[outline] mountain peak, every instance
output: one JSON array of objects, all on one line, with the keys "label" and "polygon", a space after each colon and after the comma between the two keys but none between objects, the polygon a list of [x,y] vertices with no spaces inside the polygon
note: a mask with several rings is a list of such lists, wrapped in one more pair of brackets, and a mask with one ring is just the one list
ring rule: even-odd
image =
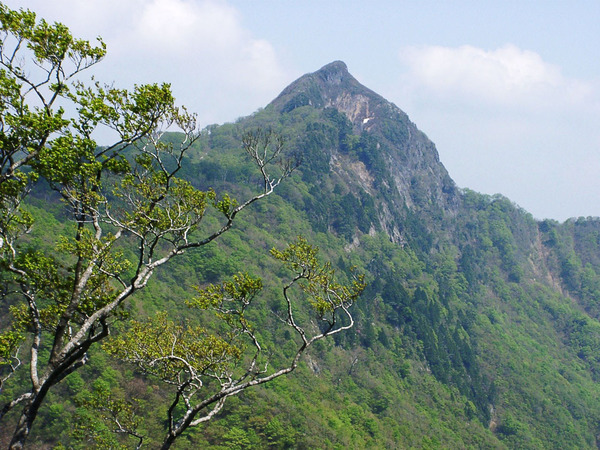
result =
[{"label": "mountain peak", "polygon": [[361,84],[349,72],[347,66],[343,61],[335,61],[324,66],[315,72],[304,75],[289,85],[271,104],[277,110],[284,113],[289,112],[296,108],[309,105],[318,108],[332,107],[345,114],[353,124],[356,131],[363,131],[367,123],[372,117],[370,104],[389,104],[385,99]]},{"label": "mountain peak", "polygon": [[322,67],[318,72],[327,71],[327,70],[344,72],[348,72],[348,70],[347,66],[344,62],[340,60],[336,60]]},{"label": "mountain peak", "polygon": [[[448,211],[454,211],[458,200],[456,186],[441,163],[435,145],[422,133],[416,127],[402,110],[378,94],[364,86],[350,74],[345,63],[341,61],[335,61],[324,66],[315,72],[303,75],[284,89],[281,93],[269,106],[279,113],[286,114],[300,108],[308,107],[320,110],[332,108],[345,115],[350,123],[354,141],[358,142],[365,136],[365,143],[370,139],[373,144],[368,150],[362,149],[362,157],[373,170],[372,176],[381,178],[383,167],[387,166],[390,175],[388,187],[395,186],[404,204],[410,207],[419,205],[424,206],[431,204],[445,205]],[[353,172],[351,161],[346,166],[353,176],[360,178],[359,174]],[[380,161],[380,172],[376,171],[373,166],[375,160]],[[347,143],[341,143],[346,146],[353,145]],[[390,236],[397,234],[389,231]],[[301,112],[297,117],[304,117]],[[383,224],[384,230],[389,228]],[[339,170],[346,170],[340,166]]]},{"label": "mountain peak", "polygon": [[348,71],[347,65],[342,61],[335,61],[324,66],[319,70],[316,73],[326,82],[334,84],[340,84],[342,80],[348,77],[353,78]]}]

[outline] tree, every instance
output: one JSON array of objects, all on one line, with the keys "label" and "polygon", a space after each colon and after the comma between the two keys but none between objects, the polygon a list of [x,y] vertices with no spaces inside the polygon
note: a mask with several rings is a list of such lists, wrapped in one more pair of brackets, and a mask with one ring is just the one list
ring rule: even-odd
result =
[{"label": "tree", "polygon": [[[106,45],[99,39],[96,45],[74,38],[64,25],[37,20],[33,11],[13,11],[0,3],[0,264],[7,284],[1,293],[3,304],[10,305],[11,319],[0,335],[0,390],[19,368],[28,368],[28,386],[0,406],[0,421],[17,406],[21,411],[10,448],[22,448],[48,392],[66,377],[87,363],[89,347],[107,338],[124,305],[137,291],[144,288],[157,269],[187,250],[208,244],[231,228],[237,215],[252,203],[267,196],[296,168],[297,160],[282,157],[283,141],[273,133],[259,131],[244,136],[243,147],[263,179],[261,191],[240,204],[226,194],[218,198],[214,191],[201,191],[177,176],[185,154],[199,136],[194,115],[176,105],[168,84],[140,85],[129,91],[94,82],[90,87],[78,79],[82,71],[103,60]],[[22,239],[36,225],[26,206],[27,195],[41,184],[57,193],[66,206],[70,223],[54,248],[29,248]],[[112,130],[114,144],[99,148],[94,137],[101,128]],[[221,216],[221,225],[212,230],[202,226],[209,209]],[[178,128],[184,137],[177,143],[163,139],[165,130]],[[135,251],[135,259],[125,259],[124,249]]]},{"label": "tree", "polygon": [[[232,280],[198,290],[198,296],[188,303],[192,307],[211,311],[218,317],[220,325],[226,325],[222,330],[172,322],[164,313],[144,321],[133,320],[128,331],[105,343],[104,348],[117,357],[134,364],[144,372],[157,378],[173,388],[175,393],[167,413],[167,429],[162,447],[167,450],[186,429],[211,420],[222,408],[227,398],[236,395],[250,387],[262,384],[292,372],[307,349],[317,341],[351,328],[354,324],[349,308],[365,288],[362,276],[357,276],[349,286],[335,282],[334,271],[329,263],[321,264],[317,258],[317,250],[300,237],[284,250],[271,250],[272,257],[282,261],[295,275],[281,290],[287,308],[279,320],[294,331],[298,338],[296,351],[290,362],[283,367],[269,371],[269,361],[262,357],[262,346],[252,324],[248,320],[245,314],[262,287],[261,280],[242,273],[235,276]],[[298,285],[321,326],[302,324],[295,315],[301,303],[293,291]],[[126,432],[140,440],[139,434],[132,429]],[[114,416],[107,419],[114,422]]]}]

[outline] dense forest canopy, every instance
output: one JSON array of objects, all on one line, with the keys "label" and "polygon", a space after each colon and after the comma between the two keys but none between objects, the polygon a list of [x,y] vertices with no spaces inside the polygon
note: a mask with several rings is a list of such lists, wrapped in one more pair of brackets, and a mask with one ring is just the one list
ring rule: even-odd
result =
[{"label": "dense forest canopy", "polygon": [[[107,448],[169,445],[191,448],[597,448],[600,431],[600,219],[537,220],[503,196],[487,196],[456,186],[440,161],[435,146],[400,109],[357,82],[339,60],[295,81],[265,108],[236,122],[197,130],[192,115],[176,106],[168,85],[140,86],[130,92],[100,85],[72,84],[86,66],[101,62],[105,49],[72,38],[66,28],[35,20],[31,14],[2,8],[2,224],[2,313],[0,321],[2,444],[19,448],[25,436],[29,447]],[[110,147],[96,147],[92,133],[98,126],[112,127],[120,138]],[[76,117],[68,117],[55,98],[78,104]],[[32,69],[24,80],[21,61],[37,62]],[[174,121],[184,132],[163,132]],[[30,57],[10,59],[16,50]]]}]

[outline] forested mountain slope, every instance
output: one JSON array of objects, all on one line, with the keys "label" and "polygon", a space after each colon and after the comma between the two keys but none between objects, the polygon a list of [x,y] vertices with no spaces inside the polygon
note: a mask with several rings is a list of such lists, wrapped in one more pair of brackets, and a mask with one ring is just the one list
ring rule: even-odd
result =
[{"label": "forested mountain slope", "polygon": [[[434,145],[399,108],[358,83],[339,60],[295,81],[263,109],[232,124],[208,126],[183,163],[182,175],[198,188],[229,192],[241,198],[259,182],[239,148],[245,130],[271,129],[285,138],[287,152],[300,156],[303,164],[266,200],[245,211],[230,233],[196,252],[188,252],[152,280],[148,290],[141,292],[134,308],[139,313],[187,311],[182,301],[192,295],[192,286],[218,281],[243,270],[263,278],[265,289],[253,317],[275,362],[290,355],[292,337],[278,326],[276,312],[283,307],[277,288],[282,273],[268,257],[268,250],[302,235],[316,245],[342,276],[353,266],[366,275],[367,288],[353,311],[357,324],[353,329],[313,348],[294,374],[233,398],[214,421],[190,431],[177,445],[191,448],[598,448],[600,428],[600,219],[582,218],[560,223],[549,220],[539,222],[504,196],[488,196],[457,187],[440,161]],[[84,380],[96,378],[95,387],[107,386],[137,398],[141,409],[152,414],[141,426],[149,436],[164,417],[164,394],[130,367],[112,363],[100,351],[84,371],[69,376],[51,405],[46,407],[31,444],[51,443],[83,448],[91,442],[72,436],[73,425],[94,415],[72,399],[93,388],[84,387]],[[62,226],[62,205],[42,186],[30,198],[30,211],[47,226],[30,238],[34,245]]]}]

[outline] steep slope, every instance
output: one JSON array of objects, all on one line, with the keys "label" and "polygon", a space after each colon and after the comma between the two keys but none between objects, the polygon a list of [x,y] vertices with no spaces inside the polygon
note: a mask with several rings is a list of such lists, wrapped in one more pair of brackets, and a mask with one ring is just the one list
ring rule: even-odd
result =
[{"label": "steep slope", "polygon": [[[163,310],[190,314],[182,302],[193,292],[189,286],[221,280],[241,270],[263,277],[265,293],[252,317],[275,363],[288,355],[290,335],[283,332],[274,313],[281,305],[277,288],[281,282],[279,269],[267,258],[268,250],[302,234],[319,247],[343,278],[352,265],[367,275],[368,289],[354,311],[356,328],[316,347],[293,375],[232,400],[216,421],[187,435],[181,446],[187,448],[597,448],[600,431],[600,252],[600,219],[538,222],[508,199],[458,189],[440,161],[435,145],[412,123],[404,112],[354,79],[343,62],[336,61],[295,81],[265,108],[232,124],[208,127],[181,172],[198,187],[229,191],[242,199],[258,180],[239,150],[241,137],[246,130],[268,127],[286,137],[288,151],[302,155],[304,163],[270,198],[239,218],[234,230],[201,251],[188,253],[153,280],[152,289],[141,293],[137,307],[140,312]],[[84,375],[136,395],[150,414],[144,429],[149,433],[163,419],[164,397],[152,384],[126,368],[112,366],[99,354]],[[43,412],[46,424],[37,430],[39,442],[69,443],[69,414],[82,412],[65,397]],[[52,230],[61,227],[60,207],[48,208],[43,194],[30,199],[32,212]],[[84,385],[80,375],[68,377],[64,392],[71,395]]]},{"label": "steep slope", "polygon": [[[361,187],[372,195],[385,192],[388,201],[382,204],[390,208],[380,218],[381,226],[389,231],[394,229],[390,221],[390,211],[401,211],[405,206],[415,210],[440,207],[447,213],[455,213],[459,202],[458,190],[442,164],[435,146],[409,119],[407,115],[396,106],[362,85],[351,75],[343,62],[337,61],[325,66],[315,73],[305,75],[288,86],[269,106],[281,114],[288,114],[303,106],[310,106],[318,110],[333,109],[342,114],[349,123],[341,123],[340,153],[356,153],[358,161],[339,160],[340,155],[332,154],[331,169],[346,174],[349,179],[361,180]],[[396,229],[391,235],[398,233]]]},{"label": "steep slope", "polygon": [[[345,240],[343,255],[370,274],[369,300],[362,305],[356,337],[338,343],[349,352],[357,344],[377,355],[365,363],[372,371],[379,361],[393,361],[403,355],[398,365],[375,378],[406,375],[406,367],[412,367],[412,389],[419,385],[414,379],[430,372],[440,384],[459,391],[472,415],[498,439],[498,444],[513,447],[594,447],[598,433],[600,392],[595,383],[597,368],[593,353],[599,350],[597,312],[599,278],[597,221],[589,219],[562,224],[539,222],[505,198],[458,190],[440,161],[435,147],[401,110],[359,83],[349,73],[344,63],[337,61],[292,83],[266,109],[236,124],[237,130],[268,125],[288,136],[290,148],[306,156],[298,176],[279,193],[284,201],[305,216],[313,231],[328,233],[327,246],[338,247],[331,235]],[[427,403],[427,411],[439,411],[437,406]]]},{"label": "steep slope", "polygon": [[[600,412],[594,352],[599,349],[596,317],[598,285],[597,244],[591,249],[580,241],[598,242],[595,220],[561,223],[538,222],[503,196],[487,196],[457,188],[440,162],[435,147],[401,110],[353,79],[342,62],[335,62],[294,82],[263,110],[235,124],[212,130],[204,146],[223,155],[224,141],[233,142],[243,130],[257,126],[272,127],[287,137],[290,150],[304,155],[304,162],[295,177],[279,191],[286,212],[270,216],[281,234],[301,232],[325,247],[333,260],[339,259],[339,269],[354,263],[369,275],[368,299],[359,307],[357,332],[337,341],[342,352],[367,351],[361,366],[348,372],[355,383],[368,392],[373,388],[391,404],[402,404],[400,411],[390,406],[374,413],[379,420],[392,418],[400,428],[407,422],[405,399],[409,398],[428,412],[417,420],[427,425],[446,407],[456,418],[442,418],[446,431],[425,426],[414,434],[404,430],[396,440],[404,445],[422,445],[434,435],[448,437],[448,429],[460,436],[453,446],[474,445],[456,421],[480,427],[477,436],[487,445],[536,448],[595,447]],[[439,400],[446,388],[459,400],[459,409]],[[390,377],[405,387],[393,395],[381,381]],[[435,381],[431,392],[422,386],[432,375]],[[244,179],[228,179],[235,184]]]}]

